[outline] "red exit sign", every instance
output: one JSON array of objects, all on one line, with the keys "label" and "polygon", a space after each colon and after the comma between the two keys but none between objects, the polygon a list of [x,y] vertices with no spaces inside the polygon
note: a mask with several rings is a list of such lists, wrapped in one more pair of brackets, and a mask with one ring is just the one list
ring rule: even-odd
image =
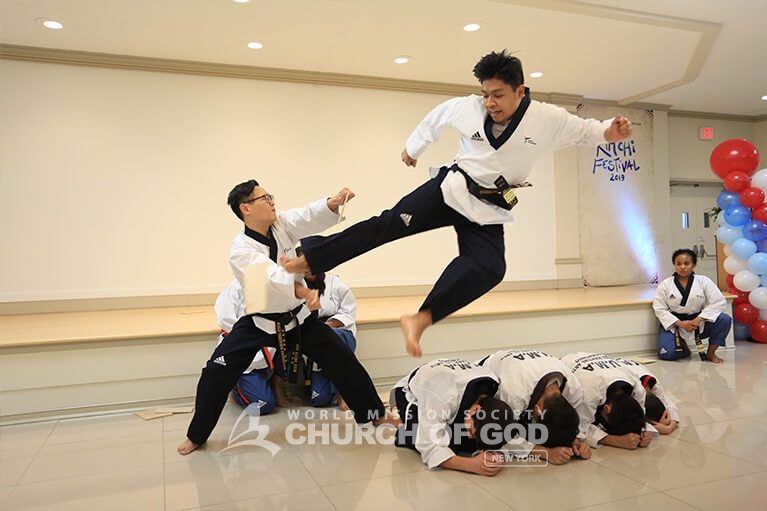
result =
[{"label": "red exit sign", "polygon": [[700,140],[713,140],[714,131],[713,127],[701,127],[700,126],[698,135]]}]

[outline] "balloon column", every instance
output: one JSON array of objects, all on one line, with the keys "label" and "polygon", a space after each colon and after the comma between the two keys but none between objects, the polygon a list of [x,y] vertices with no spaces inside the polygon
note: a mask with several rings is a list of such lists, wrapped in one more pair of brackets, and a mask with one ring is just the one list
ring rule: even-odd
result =
[{"label": "balloon column", "polygon": [[738,325],[748,328],[748,334],[758,342],[767,343],[767,204],[764,199],[767,192],[767,167],[756,172],[759,162],[759,153],[754,145],[743,139],[730,139],[718,145],[711,153],[710,166],[713,172],[723,180],[725,190],[718,195],[717,204],[721,211],[717,218],[717,239],[724,244],[726,257],[723,264],[727,275],[728,292],[737,296],[733,301],[733,316]]}]

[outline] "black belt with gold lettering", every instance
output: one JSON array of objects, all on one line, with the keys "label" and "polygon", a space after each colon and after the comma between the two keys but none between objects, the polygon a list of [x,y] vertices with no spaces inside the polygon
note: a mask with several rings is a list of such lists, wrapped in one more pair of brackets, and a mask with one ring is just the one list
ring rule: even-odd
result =
[{"label": "black belt with gold lettering", "polygon": [[[283,377],[287,379],[290,383],[296,383],[299,371],[299,362],[301,354],[301,337],[300,324],[297,325],[292,336],[292,343],[288,346],[288,338],[286,327],[293,319],[297,320],[297,316],[303,305],[303,303],[291,311],[284,313],[258,313],[253,315],[269,320],[274,321],[277,338],[278,349],[281,357],[281,361],[283,369]],[[288,369],[288,352],[290,352],[290,366]]]},{"label": "black belt with gold lettering", "polygon": [[[700,359],[704,361],[708,359],[703,346],[701,338],[700,327],[694,331],[694,337],[696,346]],[[675,351],[678,353],[683,353],[686,351],[689,355],[689,349],[686,344],[686,343],[681,337],[678,326],[675,329]],[[678,319],[682,321],[688,321],[696,318],[699,314],[689,314],[677,313],[671,312]]]},{"label": "black belt with gold lettering", "polygon": [[[517,204],[518,200],[508,186],[504,188],[486,188],[481,186],[462,169],[456,163],[451,166],[447,167],[449,170],[461,173],[465,178],[469,192],[476,197],[506,210],[511,210]],[[505,199],[504,195],[510,193],[510,202]]]}]

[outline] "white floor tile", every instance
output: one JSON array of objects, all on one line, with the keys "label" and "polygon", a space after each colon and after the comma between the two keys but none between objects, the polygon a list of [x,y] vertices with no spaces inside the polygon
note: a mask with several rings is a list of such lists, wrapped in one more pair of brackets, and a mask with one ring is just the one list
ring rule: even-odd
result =
[{"label": "white floor tile", "polygon": [[[345,439],[326,446],[319,435],[313,445],[308,439],[308,428],[336,427],[339,434],[358,431],[353,420],[336,410],[299,406],[257,418],[263,434],[248,428],[254,425],[238,405],[228,403],[208,443],[187,457],[176,454],[176,446],[183,440],[192,414],[180,414],[146,422],[130,413],[0,427],[0,510],[138,509],[145,510],[269,510],[276,509],[339,510],[509,510],[574,509],[590,511],[662,509],[684,511],[713,509],[762,510],[767,474],[767,346],[739,342],[737,350],[724,352],[725,365],[704,364],[697,360],[654,363],[650,368],[677,399],[682,423],[674,434],[657,439],[646,449],[630,451],[606,447],[593,451],[592,460],[575,460],[566,465],[537,468],[507,468],[493,478],[444,470],[428,471],[416,452],[378,443],[371,445]],[[274,456],[260,444],[246,443],[258,439],[268,440],[280,448]],[[229,450],[230,442],[246,442]]]}]

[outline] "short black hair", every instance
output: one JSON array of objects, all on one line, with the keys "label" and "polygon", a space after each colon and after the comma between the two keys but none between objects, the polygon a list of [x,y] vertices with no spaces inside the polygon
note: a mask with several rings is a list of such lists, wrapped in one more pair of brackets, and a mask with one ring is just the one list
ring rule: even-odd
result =
[{"label": "short black hair", "polygon": [[605,429],[608,434],[618,436],[630,433],[641,434],[644,428],[645,420],[645,413],[641,406],[630,394],[622,392],[616,392],[609,401],[611,405],[611,410],[606,419]]},{"label": "short black hair", "polygon": [[673,253],[672,258],[672,264],[676,264],[675,263],[676,258],[680,255],[687,255],[691,258],[693,265],[697,265],[697,254],[693,250],[684,248],[686,249],[678,249]]},{"label": "short black hair", "polygon": [[499,449],[506,443],[505,434],[506,428],[515,421],[513,412],[507,403],[494,397],[484,396],[477,401],[481,408],[472,418],[476,429],[476,436],[475,441],[478,449],[489,450]]},{"label": "short black hair", "polygon": [[647,421],[659,422],[663,414],[666,410],[666,408],[662,401],[655,395],[648,391],[646,394],[645,403],[645,412]]},{"label": "short black hair", "polygon": [[571,404],[560,394],[557,394],[548,397],[542,402],[543,410],[542,417],[537,422],[544,426],[547,432],[547,436],[546,441],[542,443],[543,446],[551,448],[558,447],[569,447],[573,445],[579,431],[579,424],[580,422],[578,414]]},{"label": "short black hair", "polygon": [[252,179],[235,186],[230,192],[227,199],[227,202],[234,213],[240,220],[244,220],[239,207],[243,200],[247,198],[259,184],[255,179]]},{"label": "short black hair", "polygon": [[482,57],[473,68],[473,74],[480,83],[490,79],[499,79],[505,83],[509,84],[515,92],[520,85],[524,84],[524,75],[521,62],[518,58],[511,55],[505,49],[500,52],[492,52]]}]

